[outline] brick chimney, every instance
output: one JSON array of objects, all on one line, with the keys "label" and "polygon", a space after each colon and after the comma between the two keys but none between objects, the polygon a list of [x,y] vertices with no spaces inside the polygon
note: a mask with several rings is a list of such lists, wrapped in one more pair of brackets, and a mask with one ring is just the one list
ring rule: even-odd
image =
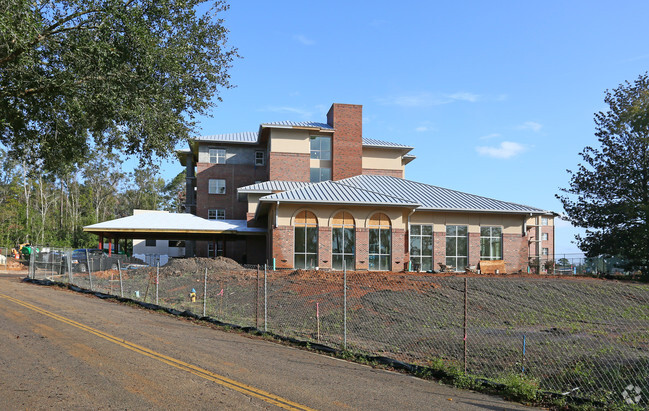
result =
[{"label": "brick chimney", "polygon": [[332,126],[335,130],[332,141],[332,180],[338,180],[362,174],[362,105],[342,104],[333,103],[327,115],[327,123]]}]

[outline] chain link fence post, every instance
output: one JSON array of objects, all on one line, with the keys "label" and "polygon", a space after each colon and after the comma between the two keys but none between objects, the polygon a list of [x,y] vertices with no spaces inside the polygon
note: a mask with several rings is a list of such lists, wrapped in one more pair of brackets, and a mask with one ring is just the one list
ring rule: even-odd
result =
[{"label": "chain link fence post", "polygon": [[118,259],[118,270],[119,274],[120,290],[120,297],[124,297],[123,285],[122,274],[121,262]]},{"label": "chain link fence post", "polygon": [[264,268],[264,331],[266,332],[268,331],[267,326],[267,266],[265,263]]},{"label": "chain link fence post", "polygon": [[344,350],[347,350],[347,273],[345,261],[343,259],[343,330],[344,334],[343,343]]}]

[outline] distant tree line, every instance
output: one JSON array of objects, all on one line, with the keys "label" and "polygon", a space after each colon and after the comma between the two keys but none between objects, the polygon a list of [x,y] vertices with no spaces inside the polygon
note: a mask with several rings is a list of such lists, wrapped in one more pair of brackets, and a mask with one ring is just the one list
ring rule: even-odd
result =
[{"label": "distant tree line", "polygon": [[156,165],[148,165],[127,173],[122,170],[122,161],[117,156],[98,152],[92,153],[84,164],[65,173],[47,173],[29,163],[13,159],[5,150],[0,149],[0,247],[11,247],[28,241],[34,244],[77,248],[96,245],[96,237],[82,231],[84,226],[108,220],[132,215],[134,209],[149,209],[181,212],[185,194],[185,175],[184,171],[168,182],[161,177]]}]

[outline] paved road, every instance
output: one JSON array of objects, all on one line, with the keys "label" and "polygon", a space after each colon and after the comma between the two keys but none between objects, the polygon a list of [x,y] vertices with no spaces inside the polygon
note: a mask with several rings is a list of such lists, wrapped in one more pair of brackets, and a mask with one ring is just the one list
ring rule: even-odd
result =
[{"label": "paved road", "polygon": [[56,288],[23,283],[16,274],[0,274],[0,395],[3,405],[13,409],[76,408],[111,409],[155,408],[160,409],[256,409],[260,408],[311,409],[468,409],[511,410],[528,408],[493,397],[454,388],[408,376],[352,363],[233,333],[224,332],[169,316]]}]

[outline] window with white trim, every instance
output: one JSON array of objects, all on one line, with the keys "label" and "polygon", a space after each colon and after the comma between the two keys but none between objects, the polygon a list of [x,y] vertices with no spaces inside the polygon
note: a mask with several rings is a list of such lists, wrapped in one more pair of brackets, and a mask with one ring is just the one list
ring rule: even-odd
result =
[{"label": "window with white trim", "polygon": [[542,233],[542,239],[543,241],[547,241],[549,237],[548,238],[548,233]]},{"label": "window with white trim", "polygon": [[[224,254],[224,242],[221,240],[214,242],[209,241],[208,246],[208,257],[223,256]],[[216,246],[216,255],[215,252],[215,244]]]},{"label": "window with white trim", "polygon": [[208,219],[211,220],[224,220],[225,218],[225,209],[208,209]]},{"label": "window with white trim", "polygon": [[208,186],[208,193],[211,194],[225,194],[226,192],[226,183],[224,179],[209,179]]},{"label": "window with white trim", "polygon": [[310,136],[310,159],[331,160],[331,137],[319,136]]},{"label": "window with white trim", "polygon": [[369,270],[374,271],[387,271],[391,270],[391,222],[388,216],[381,213],[377,213],[371,217],[368,224],[369,232]]},{"label": "window with white trim", "polygon": [[480,251],[480,260],[498,260],[502,259],[502,227],[488,227],[480,227],[481,233],[480,242],[481,246]]},{"label": "window with white trim", "polygon": [[355,266],[355,222],[353,217],[349,212],[341,211],[333,218],[332,225],[332,268],[338,270],[345,268],[348,270],[354,270]]},{"label": "window with white trim", "polygon": [[302,211],[295,217],[294,224],[294,268],[309,269],[316,268],[318,260],[318,231],[317,218],[312,212],[306,211]]},{"label": "window with white trim", "polygon": [[542,217],[541,220],[541,225],[544,226],[548,226],[549,222],[549,221],[548,217]]},{"label": "window with white trim", "polygon": [[208,150],[209,156],[209,163],[216,164],[225,164],[226,162],[226,150],[224,149],[217,149],[211,148]]},{"label": "window with white trim", "polygon": [[468,264],[468,226],[452,225],[446,226],[446,265],[452,267],[456,271],[464,271],[464,269]]},{"label": "window with white trim", "polygon": [[263,166],[265,162],[265,152],[261,151],[256,151],[255,154],[255,166]]},{"label": "window with white trim", "polygon": [[548,256],[549,254],[549,249],[547,248],[542,248],[542,255],[544,256]]},{"label": "window with white trim", "polygon": [[412,264],[412,269],[418,271],[429,271],[433,269],[433,225],[413,225],[410,226],[410,256]]}]

